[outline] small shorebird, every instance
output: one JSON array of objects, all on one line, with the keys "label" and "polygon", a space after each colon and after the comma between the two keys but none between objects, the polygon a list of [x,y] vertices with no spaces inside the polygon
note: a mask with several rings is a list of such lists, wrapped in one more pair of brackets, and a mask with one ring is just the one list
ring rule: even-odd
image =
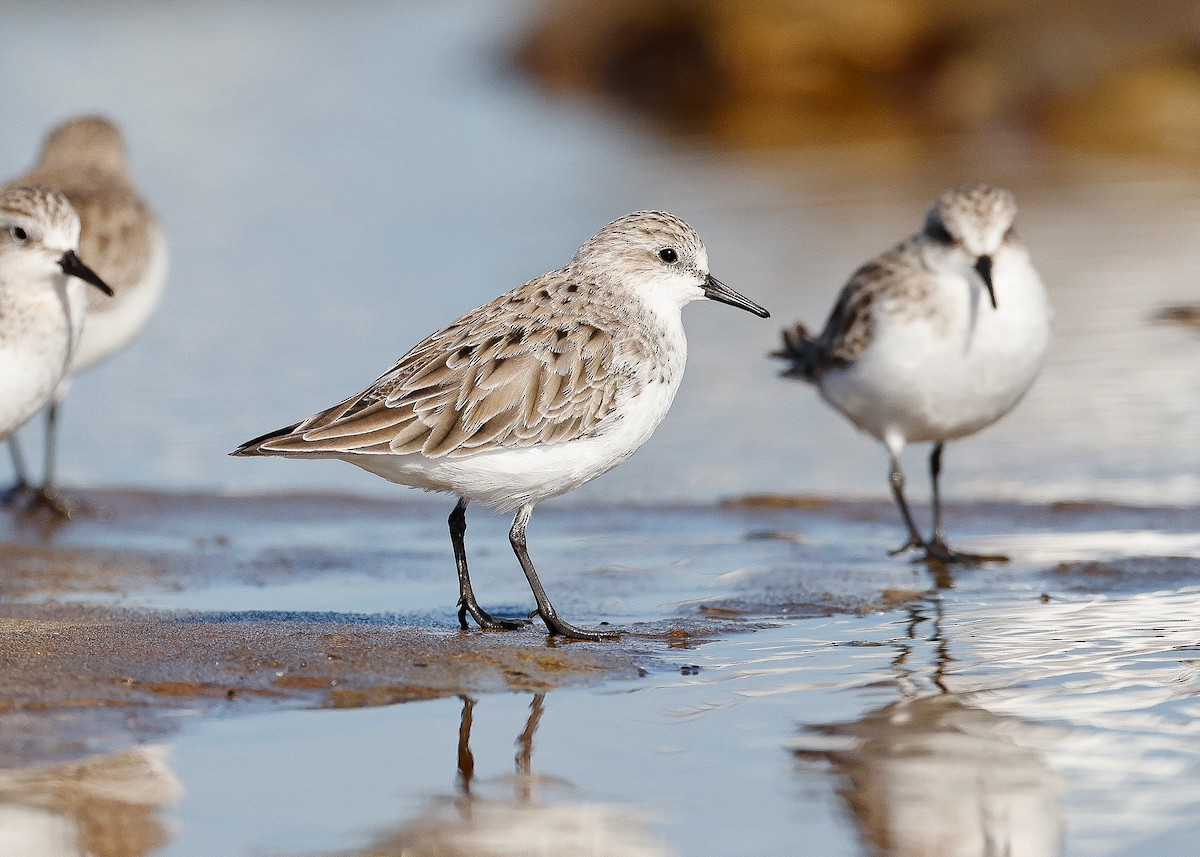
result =
[{"label": "small shorebird", "polygon": [[84,321],[86,303],[85,282],[110,295],[109,287],[76,255],[80,229],[79,218],[65,196],[46,187],[19,187],[0,193],[0,368],[0,440],[9,436],[47,404],[69,367]]},{"label": "small shorebird", "polygon": [[711,276],[704,244],[688,223],[662,211],[640,211],[614,221],[581,246],[568,264],[497,297],[419,343],[365,390],[303,421],[247,442],[232,455],[340,458],[398,484],[458,495],[449,523],[460,587],[459,622],[466,630],[468,613],[484,629],[512,629],[526,621],[493,617],[478,606],[470,583],[464,541],[467,504],[477,500],[500,511],[516,511],[509,539],[532,590],[538,611],[550,634],[593,640],[617,635],[581,629],[560,619],[545,593],[526,549],[526,528],[535,504],[579,487],[625,460],[647,441],[670,407],[684,370],[687,349],[680,310],[695,299],[710,298],[768,318],[767,311]]},{"label": "small shorebird", "polygon": [[101,117],[86,116],[67,121],[49,132],[35,167],[8,185],[34,185],[51,187],[65,195],[78,213],[81,224],[79,251],[114,290],[110,295],[89,294],[86,323],[66,377],[46,407],[45,464],[41,487],[32,490],[15,436],[8,441],[18,482],[7,493],[11,499],[31,493],[33,501],[67,515],[71,505],[56,493],[54,486],[59,405],[69,386],[69,378],[120,351],[144,328],[159,302],[165,282],[168,264],[166,239],[161,227],[136,190],[126,160],[123,138],[115,124]]},{"label": "small shorebird", "polygon": [[[908,529],[909,540],[893,553],[912,548],[923,551],[926,559],[947,562],[1005,558],[956,552],[946,544],[941,517],[939,481],[944,443],[975,433],[999,419],[1020,401],[1043,366],[1050,339],[1052,314],[1043,285],[1013,227],[1017,207],[1010,192],[981,183],[949,190],[932,203],[921,231],[858,269],[842,291],[821,334],[814,336],[801,324],[783,332],[783,349],[773,354],[792,363],[782,374],[817,385],[822,396],[861,430],[881,441],[890,453],[890,486]],[[920,535],[905,499],[899,455],[908,442],[932,442],[933,532],[928,540]]]}]

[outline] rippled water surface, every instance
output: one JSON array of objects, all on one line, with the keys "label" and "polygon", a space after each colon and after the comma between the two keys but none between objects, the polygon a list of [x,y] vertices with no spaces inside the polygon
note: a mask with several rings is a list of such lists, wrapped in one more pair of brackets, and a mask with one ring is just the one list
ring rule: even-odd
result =
[{"label": "rippled water surface", "polygon": [[[3,755],[28,760],[0,773],[0,853],[44,856],[88,853],[195,855],[552,854],[788,854],[802,841],[810,854],[1191,855],[1199,839],[1200,649],[1195,620],[1200,588],[1199,508],[955,503],[948,512],[963,547],[1006,549],[1011,563],[937,574],[885,554],[899,529],[886,502],[809,504],[802,507],[605,505],[547,510],[531,539],[546,585],[568,617],[590,626],[607,619],[630,633],[622,644],[581,644],[631,652],[645,667],[588,687],[452,695],[397,705],[301,710],[268,694],[222,713],[223,688],[172,686],[156,719],[129,708],[124,722],[88,708],[87,695],[51,713],[0,711]],[[204,622],[227,655],[302,681],[305,664],[255,641],[263,624],[304,621],[318,628],[417,627],[437,646],[457,639],[443,505],[426,502],[357,504],[342,511],[337,500],[284,501],[247,514],[243,501],[98,496],[109,516],[59,530],[53,541],[59,551],[132,551],[147,558],[114,578],[98,568],[73,580],[56,575],[18,600],[28,610],[53,598],[139,608],[147,623]],[[491,607],[518,614],[533,604],[504,545],[504,521],[482,518],[471,531],[476,585]],[[548,642],[533,631],[516,633],[517,644],[536,652]],[[86,613],[55,635],[90,634]],[[2,619],[13,641],[30,620]],[[117,851],[81,850],[107,835]]]},{"label": "rippled water surface", "polygon": [[[561,609],[577,620],[633,626],[728,614],[745,627],[686,649],[647,643],[654,664],[641,678],[536,694],[481,694],[354,710],[277,711],[225,717],[178,709],[178,728],[0,773],[0,855],[363,855],[431,854],[1190,855],[1200,852],[1200,535],[1200,334],[1152,319],[1163,306],[1198,300],[1200,181],[1161,165],[1087,161],[991,142],[766,153],[716,152],[699,141],[669,139],[591,102],[552,99],[531,89],[507,66],[506,52],[529,12],[525,3],[481,1],[382,4],[2,5],[0,173],[24,169],[48,126],[75,112],[104,110],[126,127],[136,175],[169,229],[174,266],[162,310],[128,352],[76,381],[64,411],[61,470],[68,484],[225,493],[294,490],[408,496],[345,464],[230,459],[224,454],[246,438],[293,421],[360,389],[423,335],[505,289],[568,260],[575,247],[615,215],[660,206],[687,217],[705,237],[714,273],[773,310],[768,322],[713,304],[688,307],[689,370],[671,413],[645,450],[603,479],[537,511],[529,542]],[[783,322],[819,322],[853,268],[917,227],[927,202],[947,186],[978,178],[1012,187],[1021,207],[1019,228],[1047,282],[1057,314],[1055,346],[1041,380],[1012,416],[945,453],[952,531],[967,547],[1007,550],[1014,562],[940,579],[885,553],[901,532],[886,502],[885,454],[767,361]],[[452,629],[453,581],[443,504],[413,500],[390,517],[278,520],[235,535],[235,560],[314,569],[291,578],[232,574],[174,588],[146,584],[22,595],[222,614],[323,611]],[[193,521],[151,518],[144,532],[95,522],[58,531],[53,544],[85,550],[179,551],[208,537],[204,511]],[[491,604],[527,608],[528,593],[507,551],[505,522],[479,515],[471,530]],[[798,510],[719,506],[717,500],[753,492],[881,499]],[[922,450],[905,460],[921,500]]]},{"label": "rippled water surface", "polygon": [[[1195,813],[1200,791],[1194,603],[1200,590],[1082,599],[1031,608],[1027,600],[994,600],[986,608],[956,595],[915,604],[907,615],[807,619],[688,651],[683,669],[624,686],[422,703],[353,712],[285,714],[198,726],[172,750],[173,768],[190,788],[176,815],[183,831],[165,853],[400,854],[404,843],[435,843],[453,853],[550,853],[576,837],[585,854],[792,854],[798,841],[812,854],[1188,854],[1200,839]],[[475,767],[468,791],[459,766],[462,720],[469,713]],[[536,715],[528,749],[517,740],[529,732],[531,707]]]}]

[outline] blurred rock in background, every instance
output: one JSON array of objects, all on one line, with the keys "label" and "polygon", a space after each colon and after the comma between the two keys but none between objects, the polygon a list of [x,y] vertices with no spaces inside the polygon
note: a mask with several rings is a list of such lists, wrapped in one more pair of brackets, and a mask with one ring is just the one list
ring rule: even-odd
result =
[{"label": "blurred rock in background", "polygon": [[1063,144],[1100,151],[1200,158],[1200,4],[1183,0],[983,0],[969,4],[929,0],[547,0],[517,49],[518,64],[549,90],[610,96],[669,128],[710,136],[728,145],[762,147],[899,139],[970,133]]}]

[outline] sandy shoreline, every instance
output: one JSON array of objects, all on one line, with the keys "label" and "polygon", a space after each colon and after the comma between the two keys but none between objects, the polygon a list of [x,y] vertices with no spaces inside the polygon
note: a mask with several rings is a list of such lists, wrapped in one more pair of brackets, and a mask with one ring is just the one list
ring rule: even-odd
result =
[{"label": "sandy shoreline", "polygon": [[[885,611],[902,606],[942,584],[987,590],[1018,577],[1031,594],[1186,584],[1200,578],[1200,559],[1148,557],[1006,565],[937,579],[920,566],[888,558],[882,548],[900,533],[887,502],[757,496],[710,507],[560,507],[546,515],[533,544],[559,599],[587,617],[611,615],[628,633],[615,644],[562,643],[533,630],[505,633],[459,632],[454,623],[452,570],[442,504],[315,495],[245,497],[97,490],[82,497],[97,513],[49,530],[18,514],[0,523],[0,686],[0,766],[58,761],[155,739],[178,728],[179,714],[233,714],[290,707],[360,707],[455,695],[592,685],[688,667],[687,650],[706,641],[794,617]],[[1185,539],[1196,510],[1065,503],[1048,506],[956,503],[949,512],[959,531],[1009,532],[1009,540],[1037,539],[1039,530],[1118,533],[1144,528]],[[491,521],[468,536],[478,574],[502,604],[525,605],[527,592]],[[320,607],[324,591],[339,598],[344,581],[363,608]],[[291,586],[312,587],[314,605],[295,607]]]}]

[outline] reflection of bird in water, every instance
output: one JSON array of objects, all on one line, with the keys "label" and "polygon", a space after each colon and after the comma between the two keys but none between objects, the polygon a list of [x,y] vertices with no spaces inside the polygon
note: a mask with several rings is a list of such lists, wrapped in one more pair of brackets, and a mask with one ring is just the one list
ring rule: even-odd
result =
[{"label": "reflection of bird in water", "polygon": [[[1043,743],[1053,766],[1070,785],[1071,848],[1081,853],[1165,853],[1163,848],[1146,847],[1146,843],[1195,842],[1200,801],[1200,745],[1196,702],[1200,699],[1200,661],[1197,657],[1197,608],[1200,586],[1185,586],[1177,590],[1058,594],[1033,609],[1013,609],[1013,602],[965,605],[941,622],[969,655],[948,679],[956,691],[1002,715],[1060,726],[1052,742]],[[1164,581],[1145,574],[1144,556],[1103,564],[1105,585],[1160,586]],[[1192,846],[1176,853],[1195,854]],[[1187,569],[1186,558],[1177,567]]]},{"label": "reflection of bird in water", "polygon": [[0,771],[0,853],[6,857],[141,857],[157,851],[171,839],[171,832],[159,817],[160,810],[177,802],[183,789],[167,763],[168,747],[152,744],[78,762],[45,768]]},{"label": "reflection of bird in water", "polygon": [[617,806],[568,799],[538,800],[533,792],[544,790],[570,791],[570,785],[532,773],[533,739],[544,712],[544,693],[534,695],[525,727],[516,742],[515,774],[510,780],[513,794],[484,796],[481,792],[494,792],[495,783],[477,782],[474,775],[475,759],[469,743],[476,702],[463,696],[457,755],[458,795],[436,799],[422,815],[395,830],[379,836],[374,845],[352,852],[339,852],[339,857],[505,857],[563,857],[664,857],[668,852],[652,838],[636,814]]},{"label": "reflection of bird in water", "polygon": [[821,756],[832,765],[842,781],[839,792],[871,853],[885,857],[1051,857],[1060,853],[1064,828],[1060,801],[1061,779],[1049,769],[1044,753],[1026,741],[1038,726],[967,706],[950,694],[899,701],[869,713],[856,722],[823,727],[822,734],[850,740],[848,749],[796,752],[805,757]]},{"label": "reflection of bird in water", "polygon": [[[841,781],[838,791],[871,854],[883,857],[1052,857],[1061,852],[1064,830],[1061,777],[1050,769],[1043,749],[1060,730],[969,706],[943,689],[940,694],[908,697],[868,713],[855,722],[818,726],[821,748],[796,750],[799,758],[829,762]],[[894,663],[900,687],[911,691],[922,678],[908,663],[914,647],[903,645]],[[936,660],[930,683],[944,688],[943,675],[950,657],[936,626],[930,641],[936,644]],[[925,618],[915,610],[909,632],[911,638]],[[829,739],[835,739],[838,748],[829,750]]]}]

